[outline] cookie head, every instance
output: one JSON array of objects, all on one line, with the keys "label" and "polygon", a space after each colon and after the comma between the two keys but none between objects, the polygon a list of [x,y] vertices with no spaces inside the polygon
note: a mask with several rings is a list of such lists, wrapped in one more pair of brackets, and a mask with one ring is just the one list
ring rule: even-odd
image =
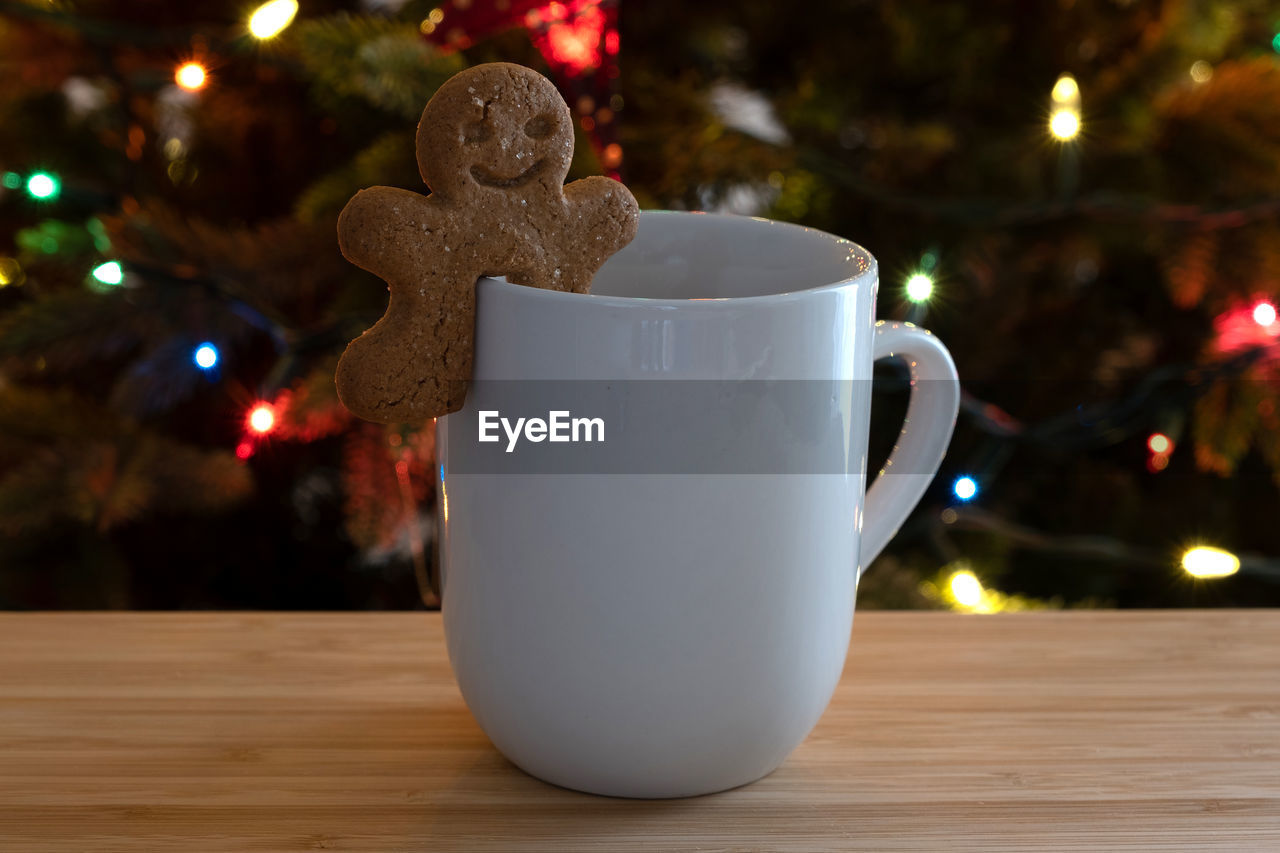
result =
[{"label": "cookie head", "polygon": [[559,190],[567,174],[573,151],[573,127],[569,109],[552,83],[534,70],[507,63],[491,63],[464,70],[442,85],[424,111],[417,133],[417,156],[422,177],[432,191],[448,198],[491,193],[522,195],[539,186]]}]

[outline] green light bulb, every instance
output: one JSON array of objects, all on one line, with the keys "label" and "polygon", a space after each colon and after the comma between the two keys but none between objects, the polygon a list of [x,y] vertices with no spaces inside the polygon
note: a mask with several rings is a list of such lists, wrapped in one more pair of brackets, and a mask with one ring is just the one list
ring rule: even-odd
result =
[{"label": "green light bulb", "polygon": [[55,176],[45,172],[35,172],[28,178],[26,187],[29,194],[36,199],[49,200],[56,198],[60,192],[60,182]]},{"label": "green light bulb", "polygon": [[108,261],[94,268],[92,273],[93,278],[102,283],[108,285],[119,285],[123,280],[124,275],[121,265],[116,261]]}]

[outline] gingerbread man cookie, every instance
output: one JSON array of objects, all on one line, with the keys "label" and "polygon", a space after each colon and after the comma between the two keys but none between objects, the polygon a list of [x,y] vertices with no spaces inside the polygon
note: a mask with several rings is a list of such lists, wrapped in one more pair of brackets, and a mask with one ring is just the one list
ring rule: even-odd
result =
[{"label": "gingerbread man cookie", "polygon": [[359,417],[378,422],[418,422],[461,409],[472,368],[476,281],[483,276],[502,276],[517,284],[585,294],[602,263],[635,237],[639,206],[621,182],[595,176],[564,185],[573,151],[573,129],[570,111],[555,87],[542,75],[516,64],[494,63],[469,68],[447,81],[427,104],[417,130],[416,153],[421,175],[431,195],[378,186],[359,192],[344,208],[338,222],[339,245],[346,259],[386,280],[391,296],[385,316],[347,348],[337,368],[337,389],[342,402]]}]

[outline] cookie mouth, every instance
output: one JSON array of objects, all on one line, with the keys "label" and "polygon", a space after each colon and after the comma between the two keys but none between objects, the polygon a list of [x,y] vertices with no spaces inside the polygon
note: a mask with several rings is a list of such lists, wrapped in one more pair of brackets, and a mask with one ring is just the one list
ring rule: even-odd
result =
[{"label": "cookie mouth", "polygon": [[544,159],[536,162],[524,171],[513,177],[503,177],[478,164],[470,166],[470,175],[476,183],[486,187],[503,189],[521,186],[533,180],[542,169],[546,161]]}]

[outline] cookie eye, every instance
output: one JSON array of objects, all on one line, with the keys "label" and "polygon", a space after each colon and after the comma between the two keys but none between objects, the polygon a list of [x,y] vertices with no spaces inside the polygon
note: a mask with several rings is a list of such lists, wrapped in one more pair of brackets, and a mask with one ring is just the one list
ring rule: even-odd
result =
[{"label": "cookie eye", "polygon": [[543,114],[531,119],[525,124],[524,131],[525,135],[533,139],[542,139],[551,135],[555,128],[556,123],[554,117],[548,114]]},{"label": "cookie eye", "polygon": [[484,122],[474,122],[468,124],[463,127],[463,137],[465,142],[471,144],[478,144],[486,141],[492,136],[492,131],[488,124]]}]

